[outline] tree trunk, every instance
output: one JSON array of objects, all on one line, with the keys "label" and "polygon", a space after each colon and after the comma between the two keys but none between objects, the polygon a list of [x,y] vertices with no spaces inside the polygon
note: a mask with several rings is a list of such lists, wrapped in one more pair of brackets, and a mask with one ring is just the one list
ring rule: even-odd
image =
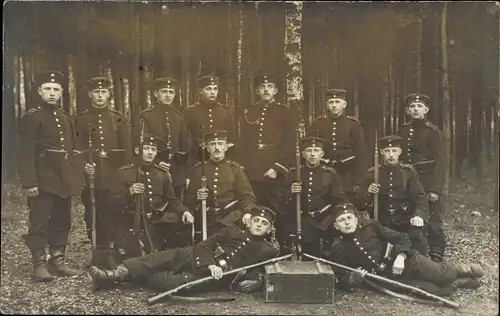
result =
[{"label": "tree trunk", "polygon": [[[242,77],[242,66],[243,58],[242,60],[243,48],[244,25],[243,12],[243,3],[238,3],[238,15],[237,13],[238,21],[238,37],[236,51],[236,81],[235,100],[236,104],[235,105],[236,113],[239,114],[243,107],[242,100],[242,93],[241,89]],[[237,114],[236,120],[236,124],[237,138],[240,134],[240,127],[239,120]]]},{"label": "tree trunk", "polygon": [[449,175],[449,170],[450,152],[449,148],[450,140],[450,91],[448,73],[448,61],[447,42],[448,44],[447,35],[447,19],[448,3],[444,1],[441,17],[441,54],[442,60],[441,64],[442,68],[442,80],[443,102],[443,131],[445,142],[446,158],[447,162],[445,170],[445,187],[444,191],[443,210],[446,213],[448,209]]},{"label": "tree trunk", "polygon": [[[499,144],[500,138],[500,125],[499,127],[500,121],[500,70],[498,73],[498,79],[497,83],[498,87],[498,100],[497,100],[495,117],[496,117],[495,123],[496,135],[495,145],[496,153],[496,172],[494,200],[494,209],[498,211],[499,209],[499,181],[500,175],[499,168],[500,170],[499,163],[500,163],[499,159],[500,154],[499,150],[500,146]],[[499,58],[498,63],[500,68],[500,9],[498,9],[497,12],[499,20],[498,27],[498,44],[499,42],[498,53]]]},{"label": "tree trunk", "polygon": [[303,7],[303,2],[297,1],[292,4],[288,4],[285,13],[285,39],[284,48],[285,58],[288,63],[288,69],[286,77],[286,87],[287,94],[286,99],[289,106],[296,104],[297,108],[300,112],[302,118],[303,89],[302,74],[301,38],[302,17]]},{"label": "tree trunk", "polygon": [[423,27],[422,4],[418,4],[418,14],[417,29],[416,62],[416,80],[417,90],[420,94],[421,91],[422,85],[422,49]]},{"label": "tree trunk", "polygon": [[73,116],[77,114],[77,88],[76,84],[75,63],[75,57],[71,55],[69,55],[67,61],[68,59],[68,87],[69,99],[68,97],[69,103],[69,114]]}]

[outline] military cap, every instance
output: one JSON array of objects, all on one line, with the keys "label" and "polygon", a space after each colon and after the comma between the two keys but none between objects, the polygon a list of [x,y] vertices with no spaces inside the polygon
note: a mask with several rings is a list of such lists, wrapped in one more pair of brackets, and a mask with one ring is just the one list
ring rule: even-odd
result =
[{"label": "military cap", "polygon": [[[165,145],[161,138],[155,135],[147,133],[144,133],[143,140],[143,145],[148,145],[158,147],[156,148],[161,148],[166,147],[163,145]],[[138,140],[136,140],[135,147],[139,146]]]},{"label": "military cap", "polygon": [[264,83],[272,83],[276,84],[277,83],[277,79],[274,75],[265,73],[257,75],[254,79],[254,87],[258,87],[260,85]]},{"label": "military cap", "polygon": [[403,142],[403,138],[397,135],[387,135],[389,136],[385,136],[378,139],[378,143],[379,149],[381,149],[389,147],[401,147]]},{"label": "military cap", "polygon": [[215,141],[216,140],[227,140],[227,134],[228,134],[226,130],[219,130],[217,131],[210,132],[206,134],[205,135],[205,142]]},{"label": "military cap", "polygon": [[37,85],[41,85],[45,83],[57,83],[61,85],[63,84],[64,80],[64,75],[59,71],[50,70],[48,71],[39,72],[36,78]]},{"label": "military cap", "polygon": [[108,89],[111,87],[111,83],[110,80],[104,77],[92,77],[94,78],[90,78],[87,82],[87,84],[89,91],[91,91],[95,89]]},{"label": "military cap", "polygon": [[301,139],[301,143],[300,145],[301,149],[304,149],[308,147],[316,147],[325,148],[326,144],[326,141],[323,139],[319,137],[305,137]]},{"label": "military cap", "polygon": [[158,90],[164,88],[168,88],[177,89],[178,87],[178,82],[177,80],[170,77],[160,77],[162,78],[157,78],[154,82],[154,90]]},{"label": "military cap", "polygon": [[260,205],[257,206],[251,209],[250,213],[252,216],[256,216],[263,217],[267,219],[272,223],[274,223],[276,215],[274,211],[273,212],[270,208]]},{"label": "military cap", "polygon": [[202,89],[209,85],[219,85],[219,78],[215,76],[202,76],[204,77],[200,77],[197,81],[198,85],[198,87]]},{"label": "military cap", "polygon": [[355,207],[352,203],[346,202],[338,204],[337,205],[333,207],[331,212],[332,212],[334,219],[335,219],[341,215],[349,213],[355,214]]},{"label": "military cap", "polygon": [[333,89],[328,89],[326,92],[326,100],[328,100],[334,98],[339,98],[345,100],[346,100],[347,96],[347,91],[343,89],[335,89],[331,88]]},{"label": "military cap", "polygon": [[429,106],[430,100],[430,98],[426,95],[418,93],[414,93],[407,95],[405,99],[405,106],[409,106],[411,103],[418,102],[424,103],[427,106]]}]

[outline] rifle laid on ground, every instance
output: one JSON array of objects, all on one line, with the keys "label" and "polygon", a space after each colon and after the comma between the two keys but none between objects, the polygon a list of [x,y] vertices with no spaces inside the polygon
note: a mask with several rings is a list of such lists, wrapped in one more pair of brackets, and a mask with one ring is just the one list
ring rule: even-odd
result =
[{"label": "rifle laid on ground", "polygon": [[[374,280],[383,282],[399,288],[411,291],[413,293],[423,295],[428,298],[439,301],[445,305],[445,306],[457,309],[459,308],[459,304],[457,303],[441,297],[412,286],[390,279],[374,274],[370,273],[366,273],[365,278],[368,277]],[[353,272],[357,270],[356,269],[330,261],[307,254],[304,254],[304,256],[309,258],[315,260],[340,268]],[[384,293],[385,292],[392,295],[390,290],[385,289]],[[380,290],[381,287],[373,286]],[[423,300],[419,300],[419,302],[426,302]],[[371,285],[374,284],[371,282],[367,282]],[[405,295],[400,294],[400,298]]]}]

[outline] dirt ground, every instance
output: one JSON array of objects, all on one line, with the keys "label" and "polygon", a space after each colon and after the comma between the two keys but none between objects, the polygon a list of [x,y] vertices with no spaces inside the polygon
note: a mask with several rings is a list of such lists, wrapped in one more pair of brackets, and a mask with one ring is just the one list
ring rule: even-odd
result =
[{"label": "dirt ground", "polygon": [[[5,184],[7,198],[2,213],[0,313],[5,314],[206,314],[245,314],[334,315],[447,315],[475,315],[479,316],[498,315],[499,294],[498,247],[499,225],[498,211],[493,209],[494,186],[493,178],[495,173],[491,164],[490,171],[485,173],[488,178],[480,181],[475,178],[473,172],[466,172],[471,177],[454,181],[451,186],[450,209],[446,216],[445,228],[448,239],[447,260],[462,263],[479,262],[485,267],[486,275],[482,280],[482,287],[477,290],[459,290],[450,299],[459,303],[462,308],[458,310],[412,303],[368,290],[358,290],[353,293],[335,291],[335,304],[327,305],[305,304],[277,304],[265,303],[261,294],[237,294],[235,301],[224,303],[187,303],[167,301],[149,307],[144,301],[155,294],[144,289],[127,286],[117,289],[96,293],[92,291],[90,278],[85,268],[88,260],[90,246],[84,232],[83,209],[79,201],[75,200],[74,218],[68,255],[69,262],[82,270],[82,274],[73,278],[59,278],[51,284],[34,283],[30,278],[31,266],[29,253],[20,236],[27,232],[28,213],[18,187]],[[220,295],[211,293],[206,295]]]}]

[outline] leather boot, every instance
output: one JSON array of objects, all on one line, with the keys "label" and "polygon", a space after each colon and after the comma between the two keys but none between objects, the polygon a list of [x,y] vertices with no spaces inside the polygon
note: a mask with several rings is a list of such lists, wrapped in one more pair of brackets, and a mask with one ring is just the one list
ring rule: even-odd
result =
[{"label": "leather boot", "polygon": [[33,250],[31,251],[32,255],[33,267],[33,279],[38,282],[49,282],[54,280],[54,276],[50,274],[48,270],[47,265],[45,258],[45,250],[43,249],[41,250]]},{"label": "leather boot", "polygon": [[124,264],[120,264],[116,269],[112,270],[102,270],[95,266],[91,267],[89,272],[92,278],[93,282],[95,288],[110,286],[114,283],[117,283],[127,281],[130,275],[129,271]]},{"label": "leather boot", "polygon": [[457,271],[457,274],[458,278],[479,278],[483,276],[484,276],[484,271],[479,264],[456,264],[455,267]]},{"label": "leather boot", "polygon": [[116,255],[116,251],[113,249],[106,251],[106,256],[104,260],[104,264],[107,269],[111,269],[112,270],[117,268],[119,264],[116,259],[115,257]]},{"label": "leather boot", "polygon": [[481,284],[479,280],[474,278],[462,278],[455,280],[452,284],[454,290],[461,288],[475,289],[479,288]]},{"label": "leather boot", "polygon": [[430,257],[432,261],[439,263],[442,263],[443,261],[443,256],[440,254],[436,252],[431,251],[429,254],[429,258]]},{"label": "leather boot", "polygon": [[66,265],[64,256],[65,252],[65,247],[60,247],[58,248],[50,249],[51,256],[52,256],[49,260],[49,267],[51,270],[51,272],[60,276],[73,276],[81,274],[78,270],[71,268]]}]

